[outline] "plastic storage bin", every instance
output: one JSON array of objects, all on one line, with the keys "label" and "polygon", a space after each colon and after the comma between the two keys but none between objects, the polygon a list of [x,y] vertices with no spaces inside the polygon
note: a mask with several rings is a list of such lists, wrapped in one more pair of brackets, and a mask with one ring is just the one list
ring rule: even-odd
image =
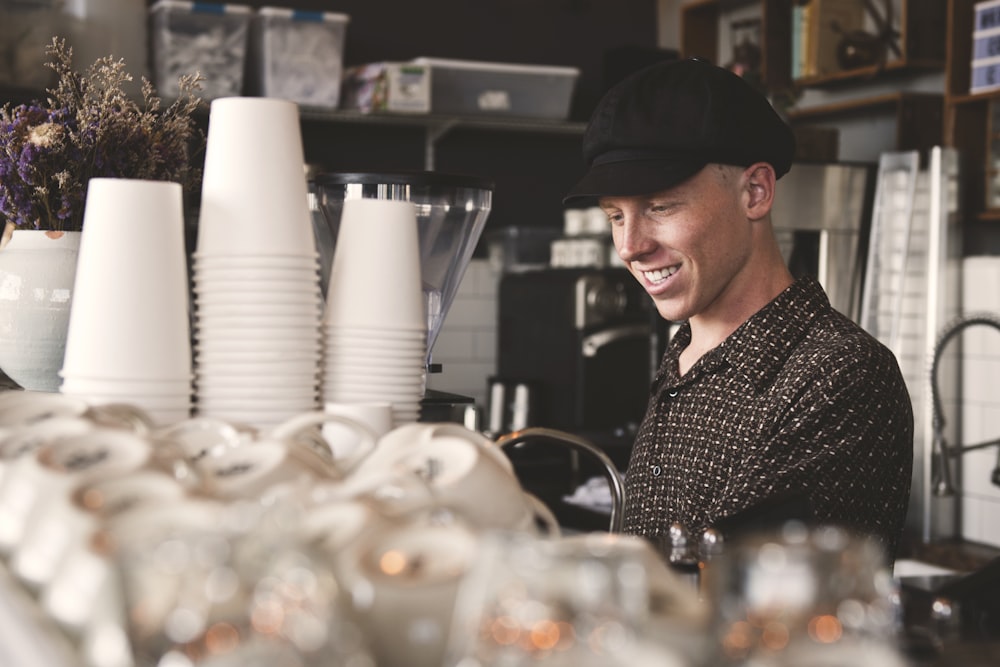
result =
[{"label": "plastic storage bin", "polygon": [[431,66],[431,111],[436,114],[480,114],[529,117],[561,120],[568,118],[573,91],[580,72],[577,68],[568,67],[525,65],[429,58],[417,58],[412,63]]},{"label": "plastic storage bin", "polygon": [[339,102],[343,64],[343,54],[346,29],[349,18],[346,14],[308,11],[271,7],[261,7],[254,17],[251,30],[251,60],[254,72],[251,92],[257,95],[291,100],[305,106],[336,108]]},{"label": "plastic storage bin", "polygon": [[243,90],[244,72],[252,11],[248,5],[194,2],[183,0],[159,0],[151,8],[151,19],[154,81],[161,96],[176,97],[179,93],[178,80],[180,76],[200,72],[203,77],[201,95],[205,99],[240,95]]}]

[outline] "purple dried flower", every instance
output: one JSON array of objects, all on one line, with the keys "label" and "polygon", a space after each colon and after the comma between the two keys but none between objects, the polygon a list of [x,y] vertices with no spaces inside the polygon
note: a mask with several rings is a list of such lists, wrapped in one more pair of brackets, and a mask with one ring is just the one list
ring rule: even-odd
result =
[{"label": "purple dried flower", "polygon": [[180,97],[165,110],[150,83],[143,79],[143,99],[141,105],[124,94],[123,84],[133,79],[125,70],[124,61],[101,57],[83,75],[72,69],[72,51],[62,39],[54,38],[46,50],[54,62],[47,63],[58,75],[56,87],[50,90],[47,103],[0,107],[0,214],[16,225],[41,229],[76,230],[81,229],[87,182],[95,176],[179,181],[187,193],[196,192],[200,182],[200,171],[191,164],[192,154],[203,147],[204,137],[192,117],[202,102],[194,93],[200,89],[200,75],[181,77]]}]

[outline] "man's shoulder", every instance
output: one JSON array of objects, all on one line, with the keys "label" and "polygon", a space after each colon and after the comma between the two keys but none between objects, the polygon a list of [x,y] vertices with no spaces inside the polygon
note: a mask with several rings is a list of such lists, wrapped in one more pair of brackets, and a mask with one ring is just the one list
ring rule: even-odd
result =
[{"label": "man's shoulder", "polygon": [[849,371],[858,382],[873,373],[881,376],[890,375],[902,382],[902,377],[895,354],[884,344],[857,323],[841,313],[831,308],[813,320],[809,329],[793,354],[798,363],[824,368],[827,372]]}]

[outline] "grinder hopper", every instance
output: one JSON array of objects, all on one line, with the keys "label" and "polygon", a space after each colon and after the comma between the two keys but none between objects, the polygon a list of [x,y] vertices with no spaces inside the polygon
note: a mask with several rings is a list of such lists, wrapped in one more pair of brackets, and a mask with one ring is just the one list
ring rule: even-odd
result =
[{"label": "grinder hopper", "polygon": [[494,183],[478,177],[434,172],[359,173],[355,172],[327,172],[316,175],[315,182],[317,203],[329,228],[329,244],[320,244],[319,251],[323,260],[332,257],[344,201],[350,198],[392,199],[409,201],[416,205],[421,269],[427,319],[427,366],[430,371],[433,346],[491,211]]}]

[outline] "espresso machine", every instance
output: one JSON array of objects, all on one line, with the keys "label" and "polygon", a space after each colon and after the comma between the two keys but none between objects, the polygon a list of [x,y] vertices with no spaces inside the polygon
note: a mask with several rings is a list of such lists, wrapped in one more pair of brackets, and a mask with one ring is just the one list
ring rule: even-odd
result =
[{"label": "espresso machine", "polygon": [[617,267],[585,267],[577,268],[546,268],[503,275],[500,282],[497,375],[490,379],[491,404],[488,419],[503,432],[527,426],[544,426],[583,436],[601,448],[624,470],[635,433],[646,407],[650,384],[662,350],[665,324],[657,314],[650,298],[626,269]]}]

